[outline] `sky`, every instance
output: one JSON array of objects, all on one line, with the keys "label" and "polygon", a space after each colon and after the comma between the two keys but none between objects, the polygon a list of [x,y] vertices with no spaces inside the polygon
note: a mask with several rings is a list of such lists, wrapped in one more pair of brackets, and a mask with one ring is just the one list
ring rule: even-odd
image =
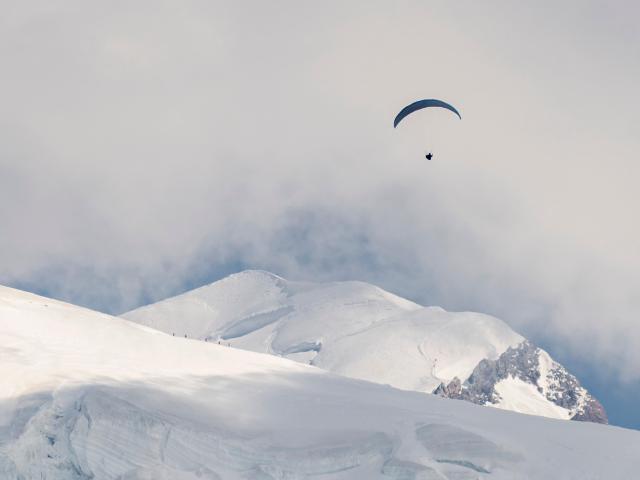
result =
[{"label": "sky", "polygon": [[[0,283],[117,314],[215,280],[244,268],[262,268],[294,280],[366,280],[419,303],[494,314],[544,347],[571,370],[604,402],[613,423],[640,428],[640,414],[631,401],[640,397],[640,188],[639,141],[640,32],[635,25],[640,9],[636,2],[580,1],[544,2],[471,1],[325,2],[275,1],[93,2],[48,0],[27,2],[0,1],[0,54],[3,59],[0,93]],[[404,105],[420,98],[442,98],[461,110],[463,121],[443,110],[417,112],[393,130],[393,117]],[[430,163],[423,158],[430,149],[436,155]]]}]

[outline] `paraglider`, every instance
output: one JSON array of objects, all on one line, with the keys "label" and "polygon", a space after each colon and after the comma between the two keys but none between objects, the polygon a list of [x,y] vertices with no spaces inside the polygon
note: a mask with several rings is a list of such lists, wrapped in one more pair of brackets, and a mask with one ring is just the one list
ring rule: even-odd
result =
[{"label": "paraglider", "polygon": [[425,99],[414,102],[407,106],[402,109],[397,115],[394,120],[394,128],[407,116],[414,112],[425,108],[436,107],[447,109],[457,115],[461,120],[461,115],[457,109],[451,105],[443,101],[435,99]]},{"label": "paraglider", "polygon": [[[419,100],[408,105],[401,110],[396,116],[394,120],[394,128],[396,128],[403,119],[414,112],[425,108],[436,107],[445,109],[450,111],[456,115],[461,119],[461,115],[457,109],[449,103],[436,99],[426,99],[422,100]],[[425,156],[426,160],[430,160],[434,157],[432,152],[428,152]]]}]

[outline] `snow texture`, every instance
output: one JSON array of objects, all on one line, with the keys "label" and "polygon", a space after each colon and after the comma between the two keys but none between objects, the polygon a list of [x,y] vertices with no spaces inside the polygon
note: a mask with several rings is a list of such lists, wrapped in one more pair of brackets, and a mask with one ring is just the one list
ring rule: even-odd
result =
[{"label": "snow texture", "polygon": [[640,432],[589,423],[566,422],[502,411],[334,375],[317,368],[281,358],[166,334],[135,323],[0,286],[0,464],[0,478],[51,480],[109,479],[129,480],[274,479],[535,479],[636,478]]},{"label": "snow texture", "polygon": [[[501,320],[487,315],[468,312],[448,312],[438,307],[424,307],[363,282],[310,283],[289,281],[268,272],[248,270],[186,293],[124,314],[124,318],[176,335],[203,340],[230,342],[237,348],[277,355],[319,367],[341,375],[390,385],[401,389],[432,393],[526,413],[562,419],[577,419],[606,423],[606,414],[600,404],[561,366],[552,360],[546,352],[533,346]],[[506,372],[521,379],[534,388],[508,388]],[[460,382],[459,391],[454,388]]]}]

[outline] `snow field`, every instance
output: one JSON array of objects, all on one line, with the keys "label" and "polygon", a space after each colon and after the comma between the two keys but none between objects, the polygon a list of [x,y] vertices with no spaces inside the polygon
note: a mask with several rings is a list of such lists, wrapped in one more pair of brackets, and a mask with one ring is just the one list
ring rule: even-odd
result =
[{"label": "snow field", "polygon": [[640,433],[613,427],[551,420],[502,411],[332,375],[319,369],[280,358],[168,335],[127,321],[0,286],[0,373],[4,381],[0,386],[0,478],[66,479],[283,479],[430,478],[435,479],[486,478],[631,478],[637,471],[637,453],[640,449]]}]

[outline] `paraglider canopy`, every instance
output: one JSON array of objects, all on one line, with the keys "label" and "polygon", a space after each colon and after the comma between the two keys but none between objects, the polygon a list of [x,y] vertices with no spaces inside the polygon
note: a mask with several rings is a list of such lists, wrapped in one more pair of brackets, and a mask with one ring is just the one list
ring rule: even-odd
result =
[{"label": "paraglider canopy", "polygon": [[457,109],[451,105],[441,100],[433,99],[425,99],[414,102],[407,106],[402,109],[397,115],[394,120],[394,128],[398,127],[397,126],[405,117],[418,110],[431,107],[437,107],[446,109],[454,113],[461,119],[461,116]]}]

